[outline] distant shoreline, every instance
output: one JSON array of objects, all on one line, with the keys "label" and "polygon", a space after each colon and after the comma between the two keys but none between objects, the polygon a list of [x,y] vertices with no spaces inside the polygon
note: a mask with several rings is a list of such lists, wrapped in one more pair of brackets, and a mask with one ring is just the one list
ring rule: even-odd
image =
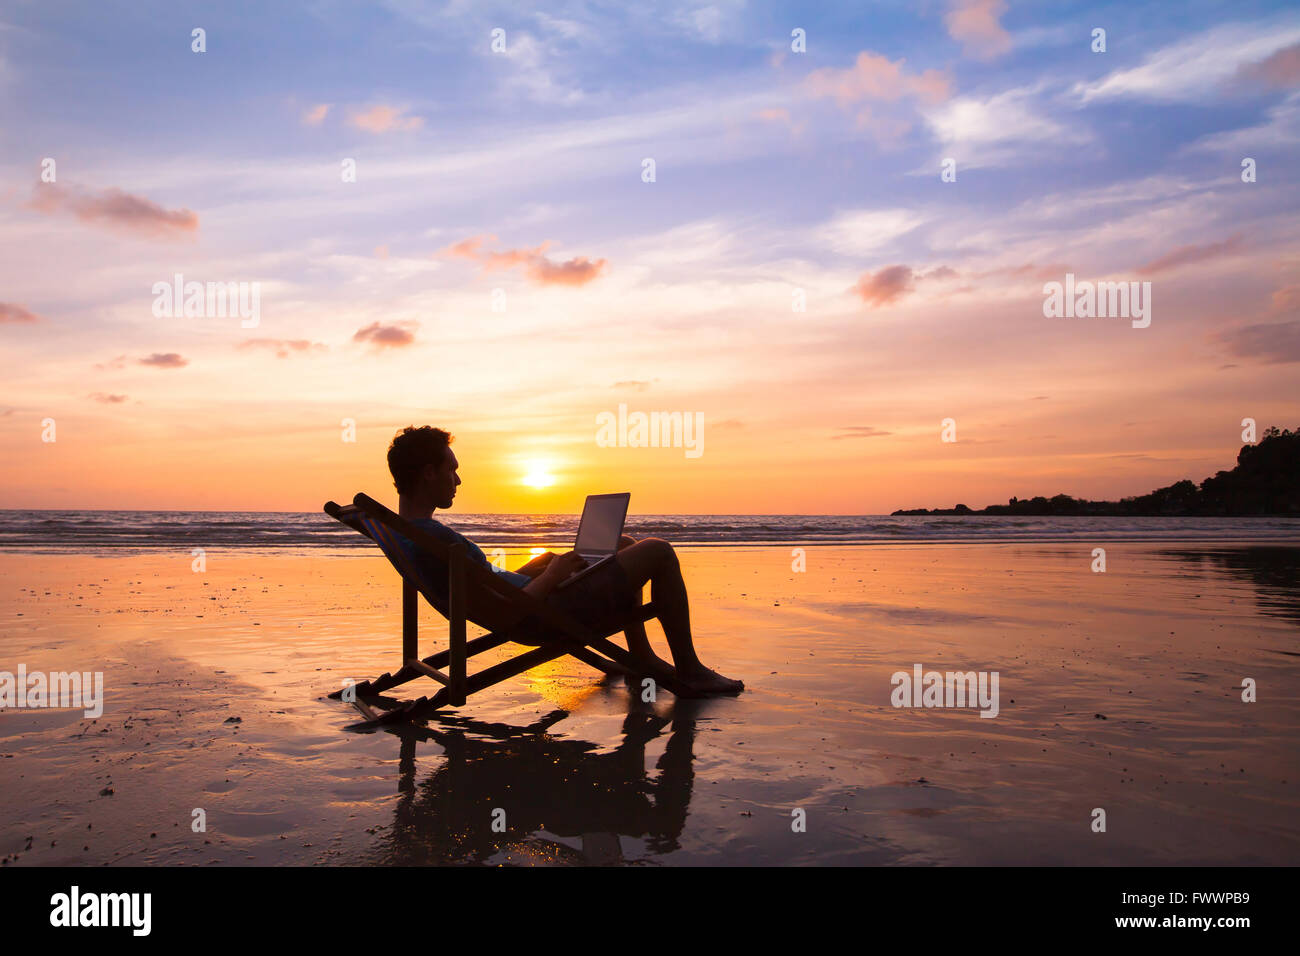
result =
[{"label": "distant shoreline", "polygon": [[1204,479],[1198,486],[1188,478],[1144,495],[1113,501],[1092,501],[1059,494],[1051,498],[1040,496],[1029,499],[1011,498],[1006,505],[992,505],[976,510],[961,503],[946,509],[899,509],[890,516],[1133,517],[1247,517],[1280,518],[1300,516],[1300,433],[1271,427],[1264,432],[1261,442],[1242,445],[1234,468]]}]

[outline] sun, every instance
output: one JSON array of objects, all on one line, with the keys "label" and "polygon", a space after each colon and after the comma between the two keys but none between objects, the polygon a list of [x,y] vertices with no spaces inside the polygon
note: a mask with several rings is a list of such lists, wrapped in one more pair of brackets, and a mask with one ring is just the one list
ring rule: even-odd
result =
[{"label": "sun", "polygon": [[535,489],[543,489],[549,487],[555,483],[555,478],[551,471],[551,463],[541,459],[531,459],[525,463],[525,473],[521,479],[522,484]]}]

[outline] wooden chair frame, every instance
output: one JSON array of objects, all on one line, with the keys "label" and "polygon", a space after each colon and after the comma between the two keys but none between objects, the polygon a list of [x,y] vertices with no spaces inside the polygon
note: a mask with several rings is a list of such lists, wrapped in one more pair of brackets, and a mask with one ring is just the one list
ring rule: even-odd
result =
[{"label": "wooden chair frame", "polygon": [[[324,512],[375,541],[402,577],[402,664],[397,671],[355,684],[355,705],[367,721],[385,721],[444,706],[463,706],[469,695],[567,654],[607,674],[644,674],[679,696],[695,696],[668,665],[646,666],[635,661],[628,652],[608,639],[631,623],[647,621],[657,615],[652,601],[639,606],[619,628],[603,634],[594,632],[565,612],[500,579],[496,573],[468,559],[464,544],[446,544],[362,493],[356,495],[350,507],[327,501]],[[421,659],[418,650],[418,608],[421,595],[448,620],[448,648]],[[381,714],[363,699],[424,676],[444,685],[434,694]],[[444,561],[448,568],[448,599],[445,607],[394,535],[400,535]],[[531,650],[472,674],[468,673],[468,658],[510,642],[533,646]],[[466,640],[467,620],[489,629],[487,634]],[[541,627],[564,637],[530,643]],[[344,688],[328,693],[333,700],[344,697]]]}]

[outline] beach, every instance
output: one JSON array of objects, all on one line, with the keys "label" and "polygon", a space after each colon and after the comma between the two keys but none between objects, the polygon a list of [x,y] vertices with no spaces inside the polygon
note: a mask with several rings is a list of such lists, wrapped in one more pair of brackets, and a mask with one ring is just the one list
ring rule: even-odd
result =
[{"label": "beach", "polygon": [[[696,643],[705,662],[748,686],[737,698],[643,702],[627,686],[567,657],[471,697],[466,705],[412,726],[356,732],[358,713],[325,694],[400,665],[400,581],[378,552],[208,550],[205,570],[194,572],[190,550],[84,554],[0,553],[0,670],[103,672],[103,715],[91,719],[75,708],[7,707],[0,711],[0,848],[5,865],[474,864],[1294,865],[1300,858],[1300,591],[1296,543],[1105,542],[1106,571],[1098,574],[1088,541],[806,546],[682,547],[679,553],[690,591]],[[997,716],[983,717],[975,706],[894,707],[892,674],[921,671],[997,673]],[[445,622],[422,605],[421,653],[444,647]],[[425,679],[392,692],[405,698],[434,692]],[[528,549],[511,548],[506,566],[524,564]],[[1242,701],[1244,680],[1253,681],[1258,700]],[[472,658],[471,671],[503,655]],[[650,639],[667,655],[655,624]]]}]

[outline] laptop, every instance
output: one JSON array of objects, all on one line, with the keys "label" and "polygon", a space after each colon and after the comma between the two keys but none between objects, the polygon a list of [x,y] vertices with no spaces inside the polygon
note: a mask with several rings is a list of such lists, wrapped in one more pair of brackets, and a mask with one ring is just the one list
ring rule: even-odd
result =
[{"label": "laptop", "polygon": [[560,583],[556,588],[565,588],[615,557],[621,539],[630,499],[630,493],[589,495],[586,500],[573,550],[586,560],[587,565]]}]

